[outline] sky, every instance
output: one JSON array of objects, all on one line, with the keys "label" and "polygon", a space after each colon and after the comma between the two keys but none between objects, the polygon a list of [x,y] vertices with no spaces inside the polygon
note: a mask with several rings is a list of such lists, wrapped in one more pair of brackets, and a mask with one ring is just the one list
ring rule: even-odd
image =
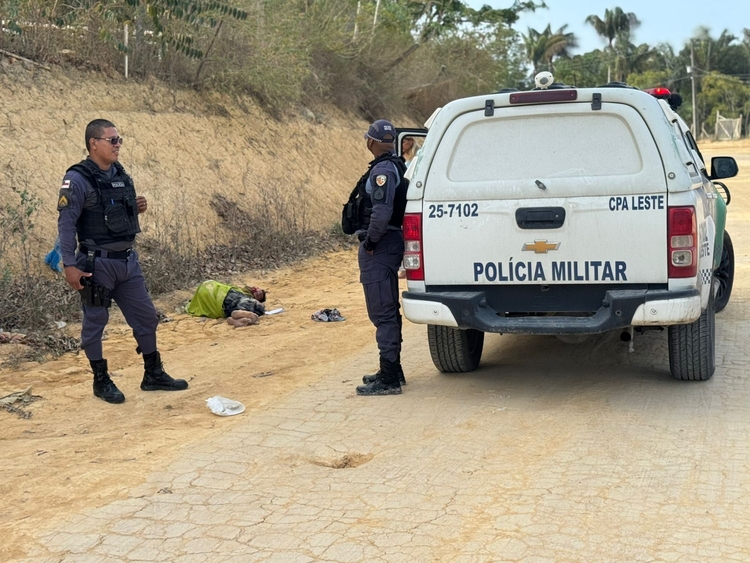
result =
[{"label": "sky", "polygon": [[[541,31],[550,23],[554,32],[567,23],[567,32],[573,32],[579,40],[579,48],[570,53],[581,54],[602,47],[606,44],[595,32],[592,26],[583,22],[587,16],[594,14],[603,19],[605,9],[613,9],[618,6],[624,11],[635,13],[642,24],[632,33],[631,42],[637,44],[646,43],[653,45],[669,42],[678,53],[698,27],[705,26],[710,28],[712,37],[717,38],[725,28],[741,40],[743,27],[750,28],[750,0],[617,0],[611,3],[603,3],[580,0],[544,0],[548,7],[522,17],[513,27],[519,32],[526,33],[528,27]],[[468,5],[476,9],[485,3],[495,8],[508,8],[513,0],[466,0]]]}]

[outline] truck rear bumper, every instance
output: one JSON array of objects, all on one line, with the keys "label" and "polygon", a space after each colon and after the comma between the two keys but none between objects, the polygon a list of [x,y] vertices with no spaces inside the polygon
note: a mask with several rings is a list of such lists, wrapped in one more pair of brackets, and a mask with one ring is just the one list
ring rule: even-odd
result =
[{"label": "truck rear bumper", "polygon": [[678,290],[616,290],[608,291],[601,307],[592,315],[541,314],[505,316],[504,312],[497,312],[489,306],[483,292],[433,292],[427,293],[403,292],[403,305],[406,318],[414,323],[450,326],[465,329],[476,329],[484,332],[534,334],[592,334],[633,325],[661,326],[692,323],[701,315],[701,300],[699,289]]}]

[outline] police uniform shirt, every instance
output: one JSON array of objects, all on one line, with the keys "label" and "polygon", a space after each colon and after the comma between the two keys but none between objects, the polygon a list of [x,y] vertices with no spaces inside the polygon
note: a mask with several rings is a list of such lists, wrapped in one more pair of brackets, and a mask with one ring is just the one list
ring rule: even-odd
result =
[{"label": "police uniform shirt", "polygon": [[371,199],[373,207],[369,225],[367,237],[370,242],[375,244],[384,236],[387,230],[400,230],[396,227],[388,226],[392,215],[396,191],[401,179],[395,164],[387,159],[375,164],[371,170],[365,189]]},{"label": "police uniform shirt", "polygon": [[[60,240],[60,248],[64,266],[71,266],[76,264],[75,260],[77,231],[76,224],[83,210],[98,208],[100,204],[97,192],[81,173],[73,170],[66,173],[58,197],[58,229]],[[122,251],[131,248],[133,243],[129,241],[119,241],[97,246],[91,239],[78,242],[92,249],[111,251]],[[108,171],[102,171],[104,178],[108,180],[114,177],[117,173],[115,166],[111,165]]]}]

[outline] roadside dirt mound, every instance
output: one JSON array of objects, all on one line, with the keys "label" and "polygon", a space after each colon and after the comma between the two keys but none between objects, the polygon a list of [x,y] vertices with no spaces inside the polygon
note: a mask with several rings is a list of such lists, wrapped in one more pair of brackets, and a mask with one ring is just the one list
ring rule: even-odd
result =
[{"label": "roadside dirt mound", "polygon": [[17,64],[0,66],[0,205],[19,199],[8,188],[25,189],[43,201],[32,238],[45,249],[54,241],[56,226],[56,198],[62,178],[68,166],[85,157],[84,128],[90,120],[102,117],[114,121],[125,140],[120,159],[135,180],[137,190],[149,199],[150,209],[141,221],[144,234],[177,227],[194,229],[201,244],[216,243],[218,219],[208,205],[215,193],[248,205],[272,206],[279,201],[289,202],[308,229],[326,229],[339,219],[340,207],[369,159],[362,137],[368,123],[331,108],[290,107],[282,121],[270,117],[252,99],[169,89],[157,81],[143,84],[112,77],[57,69],[47,71]]}]

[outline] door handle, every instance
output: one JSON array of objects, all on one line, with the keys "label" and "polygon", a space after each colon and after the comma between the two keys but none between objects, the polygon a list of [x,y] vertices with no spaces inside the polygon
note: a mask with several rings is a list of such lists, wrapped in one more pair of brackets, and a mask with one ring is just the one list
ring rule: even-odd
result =
[{"label": "door handle", "polygon": [[516,210],[515,214],[517,225],[522,229],[553,229],[560,228],[564,223],[566,215],[565,209],[561,207],[537,207],[533,208],[520,208]]}]

